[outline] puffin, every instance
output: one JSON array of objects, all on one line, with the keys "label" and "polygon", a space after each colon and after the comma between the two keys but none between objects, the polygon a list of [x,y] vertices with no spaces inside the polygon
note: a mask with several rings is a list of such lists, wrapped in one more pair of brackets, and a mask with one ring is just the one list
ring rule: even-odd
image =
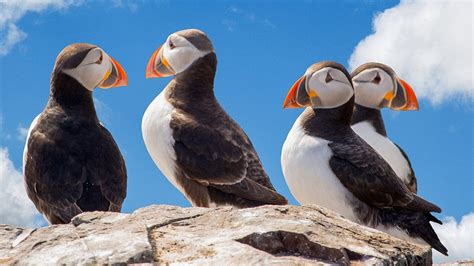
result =
[{"label": "puffin", "polygon": [[380,109],[387,108],[398,111],[418,110],[419,106],[417,98],[411,86],[406,82],[397,76],[394,70],[390,67],[384,64],[373,62],[369,62],[356,68],[351,74],[355,95],[355,105],[351,123],[352,129],[383,157],[390,165],[397,175],[407,186],[412,192],[417,193],[417,180],[409,158],[403,149],[388,137]]},{"label": "puffin", "polygon": [[27,195],[50,224],[68,224],[75,215],[89,211],[105,211],[120,212],[122,204],[126,196],[127,176],[125,161],[112,135],[100,122],[97,116],[92,95],[96,87],[106,89],[128,85],[127,76],[120,64],[111,57],[101,48],[95,45],[84,43],[74,43],[64,48],[58,55],[51,75],[49,99],[44,109],[33,121],[29,129],[23,155],[23,174]]},{"label": "puffin", "polygon": [[310,66],[302,77],[296,81],[289,91],[284,102],[284,108],[292,108],[307,107],[293,125],[282,148],[281,161],[283,173],[291,192],[300,204],[316,204],[336,212],[348,219],[360,224],[380,230],[405,240],[421,244],[429,245],[443,254],[447,255],[447,250],[440,241],[429,222],[442,223],[430,213],[442,211],[439,207],[425,200],[409,190],[386,161],[368,144],[351,129],[351,121],[354,105],[354,91],[350,74],[343,66],[335,62],[320,62]]},{"label": "puffin", "polygon": [[214,81],[217,64],[217,57],[211,42],[204,32],[196,29],[186,29],[171,34],[161,46],[155,50],[148,62],[146,69],[146,78],[174,77],[146,109],[142,121],[142,132],[145,145],[152,159],[163,174],[185,197],[193,206],[204,207],[232,206],[238,208],[248,208],[267,204],[274,205],[288,204],[286,198],[276,192],[249,138],[238,124],[225,112],[214,95]]}]

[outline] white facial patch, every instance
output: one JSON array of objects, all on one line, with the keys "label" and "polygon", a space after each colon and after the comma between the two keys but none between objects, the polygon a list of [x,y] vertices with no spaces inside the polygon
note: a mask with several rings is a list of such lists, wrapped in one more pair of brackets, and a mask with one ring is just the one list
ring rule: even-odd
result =
[{"label": "white facial patch", "polygon": [[[163,55],[177,75],[187,69],[193,62],[202,57],[210,53],[212,51],[202,51],[198,49],[191,43],[183,37],[176,34],[171,34],[163,46]],[[170,39],[174,46],[171,50],[170,44]]]},{"label": "white facial patch", "polygon": [[[315,92],[318,96],[321,102],[321,106],[313,106],[324,109],[327,108],[332,108],[340,106],[346,103],[354,94],[354,92],[351,83],[343,72],[337,69],[330,67],[326,67],[322,69],[313,73],[310,77],[308,81],[307,86],[308,94],[311,95],[311,91]],[[327,82],[328,72],[332,80]]]},{"label": "white facial patch", "polygon": [[[363,71],[354,77],[352,78],[355,94],[355,102],[360,105],[370,108],[379,108],[380,104],[383,100],[385,95],[390,91],[394,91],[394,82],[389,74],[383,70],[379,68],[371,68]],[[381,78],[377,85],[377,83],[372,81],[377,77],[377,75]]]},{"label": "white facial patch", "polygon": [[[95,48],[90,51],[85,57],[81,63],[77,67],[70,69],[65,69],[62,71],[75,79],[84,86],[87,90],[93,91],[100,83],[104,78],[107,72],[112,69],[112,65],[110,57],[100,48]],[[102,61],[99,60],[102,55]]]}]

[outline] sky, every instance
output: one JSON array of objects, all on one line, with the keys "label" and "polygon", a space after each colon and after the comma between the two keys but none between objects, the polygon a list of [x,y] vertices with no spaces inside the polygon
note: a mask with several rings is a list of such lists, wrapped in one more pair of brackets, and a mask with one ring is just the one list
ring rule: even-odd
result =
[{"label": "sky", "polygon": [[[420,110],[416,112],[396,112],[384,109],[383,114],[389,136],[407,152],[418,180],[419,195],[443,207],[443,213],[437,216],[445,221],[445,225],[434,227],[452,253],[450,260],[474,255],[461,247],[474,246],[474,205],[473,86],[472,21],[473,7],[470,1],[321,1],[140,1],[0,0],[0,202],[0,222],[34,227],[45,223],[26,197],[22,181],[22,154],[29,125],[45,106],[49,93],[49,80],[56,56],[66,45],[77,42],[87,42],[100,46],[123,66],[129,78],[129,86],[106,91],[98,89],[93,93],[100,120],[113,135],[125,158],[128,172],[128,193],[122,211],[129,212],[151,204],[190,206],[185,199],[164,177],[150,158],[142,140],[141,119],[147,106],[169,82],[170,78],[145,80],[145,68],[149,57],[173,32],[188,28],[202,29],[212,41],[218,58],[218,67],[215,82],[215,93],[220,103],[248,134],[277,190],[288,198],[291,204],[297,204],[286,186],[280,165],[281,148],[289,130],[302,110],[282,110],[282,104],[288,90],[312,63],[324,60],[338,61],[350,70],[367,61],[378,61],[392,66],[399,76],[410,84],[418,95]],[[435,254],[437,261],[447,260]]]}]

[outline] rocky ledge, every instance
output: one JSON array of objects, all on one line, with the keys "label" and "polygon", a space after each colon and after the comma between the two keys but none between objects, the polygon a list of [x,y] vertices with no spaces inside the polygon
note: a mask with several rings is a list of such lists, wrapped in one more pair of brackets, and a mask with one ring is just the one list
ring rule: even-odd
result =
[{"label": "rocky ledge", "polygon": [[201,208],[182,208],[174,206],[149,206],[138,210],[131,214],[100,212],[85,213],[75,217],[71,224],[32,229],[20,228],[0,224],[0,264],[128,264],[133,263],[188,264],[241,265],[269,264],[290,265],[299,265],[328,263],[347,264],[392,264],[409,265],[432,264],[431,248],[408,243],[378,231],[351,222],[332,212],[316,206],[265,206],[249,209],[217,208],[213,209]]}]

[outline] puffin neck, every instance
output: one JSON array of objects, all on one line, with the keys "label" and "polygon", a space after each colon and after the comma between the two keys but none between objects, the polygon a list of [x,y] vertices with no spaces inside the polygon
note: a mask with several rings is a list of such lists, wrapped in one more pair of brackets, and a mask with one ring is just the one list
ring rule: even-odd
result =
[{"label": "puffin neck", "polygon": [[176,83],[175,90],[184,90],[179,93],[190,94],[197,94],[199,95],[211,93],[213,94],[214,81],[217,65],[217,59],[215,54],[216,53],[212,52],[198,59],[190,66],[186,70],[181,73],[177,74],[174,79],[175,83]]},{"label": "puffin neck", "polygon": [[350,125],[350,123],[353,111],[354,101],[354,96],[350,99],[344,104],[338,107],[325,109],[313,109],[315,113],[315,116],[318,121],[325,122],[340,124]]},{"label": "puffin neck", "polygon": [[80,114],[85,116],[89,116],[97,119],[97,115],[95,109],[93,101],[92,92],[85,88],[78,82],[73,78],[66,74],[62,73],[53,74],[50,87],[50,94],[48,102],[48,107],[53,107],[60,106],[63,110],[68,111],[72,111]]},{"label": "puffin neck", "polygon": [[356,103],[355,105],[354,112],[351,123],[352,125],[357,124],[357,123],[366,121],[370,123],[375,128],[376,132],[386,137],[387,135],[383,120],[381,113],[382,112],[378,109],[371,108],[365,107]]},{"label": "puffin neck", "polygon": [[354,98],[353,96],[349,101],[342,105],[338,107],[326,109],[321,109],[307,108],[304,113],[304,116],[301,123],[305,131],[310,135],[324,138],[328,140],[334,140],[334,137],[341,135],[346,131],[351,129],[350,127],[350,123],[353,110]]}]

